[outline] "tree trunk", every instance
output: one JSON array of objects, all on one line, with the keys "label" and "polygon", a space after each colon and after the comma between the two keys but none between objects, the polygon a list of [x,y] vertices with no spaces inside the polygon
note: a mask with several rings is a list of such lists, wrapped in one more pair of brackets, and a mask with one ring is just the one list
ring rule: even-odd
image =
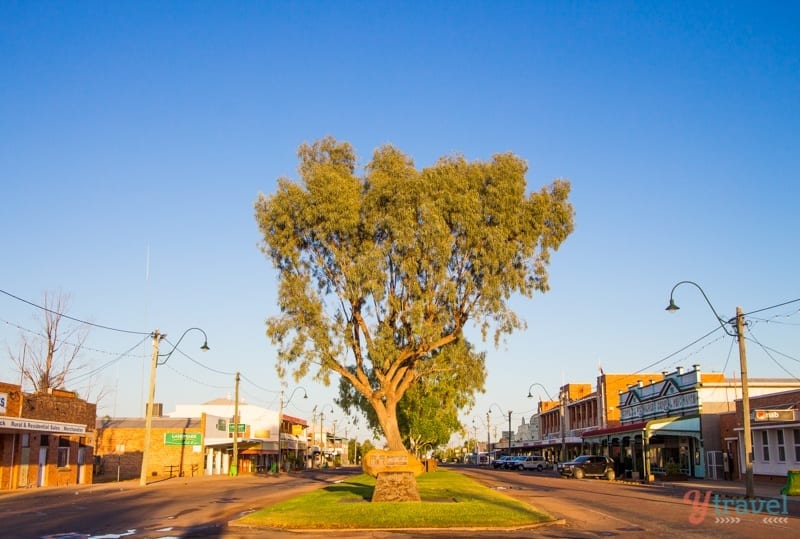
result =
[{"label": "tree trunk", "polygon": [[374,401],[372,404],[377,416],[378,421],[383,431],[389,450],[406,450],[399,429],[396,412],[396,402],[390,402]]}]

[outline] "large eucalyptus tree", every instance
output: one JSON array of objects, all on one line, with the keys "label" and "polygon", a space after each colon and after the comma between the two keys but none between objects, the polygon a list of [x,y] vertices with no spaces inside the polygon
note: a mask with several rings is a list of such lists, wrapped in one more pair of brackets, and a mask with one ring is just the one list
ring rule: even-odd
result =
[{"label": "large eucalyptus tree", "polygon": [[311,373],[317,379],[329,384],[332,373],[339,376],[370,403],[390,449],[404,449],[398,418],[398,403],[410,388],[434,377],[446,381],[448,368],[456,372],[463,361],[483,361],[483,355],[474,353],[463,332],[468,323],[476,323],[485,339],[492,331],[495,341],[525,324],[507,304],[514,293],[529,297],[548,290],[547,266],[551,255],[573,230],[573,209],[568,200],[570,183],[558,180],[536,192],[527,193],[525,161],[510,153],[496,155],[489,161],[468,161],[461,156],[445,157],[432,166],[418,170],[411,159],[390,144],[376,150],[361,176],[357,174],[357,158],[351,145],[328,137],[298,148],[300,182],[279,178],[276,193],[259,196],[255,204],[256,219],[263,236],[262,249],[278,270],[280,314],[267,320],[267,334],[278,347],[278,370],[283,376],[289,367],[297,380]]}]

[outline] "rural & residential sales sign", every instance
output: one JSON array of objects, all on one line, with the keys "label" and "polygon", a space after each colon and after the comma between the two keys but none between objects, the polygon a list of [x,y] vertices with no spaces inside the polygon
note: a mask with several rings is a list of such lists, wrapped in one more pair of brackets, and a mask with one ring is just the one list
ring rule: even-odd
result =
[{"label": "rural & residential sales sign", "polygon": [[61,434],[86,434],[86,425],[47,421],[33,420],[21,418],[0,418],[0,428],[19,430],[37,431]]}]

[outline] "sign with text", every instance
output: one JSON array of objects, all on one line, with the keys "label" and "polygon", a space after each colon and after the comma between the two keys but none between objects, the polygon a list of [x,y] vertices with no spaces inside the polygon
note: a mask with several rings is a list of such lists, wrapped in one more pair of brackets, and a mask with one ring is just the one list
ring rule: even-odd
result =
[{"label": "sign with text", "polygon": [[167,432],[164,436],[164,445],[171,446],[197,446],[202,445],[202,433]]},{"label": "sign with text", "polygon": [[792,409],[776,410],[755,409],[752,414],[754,421],[760,422],[769,421],[795,421],[795,410]]},{"label": "sign with text", "polygon": [[6,415],[7,411],[7,400],[8,396],[7,393],[0,393],[0,414]]},{"label": "sign with text", "polygon": [[408,472],[416,476],[420,475],[424,470],[421,462],[408,452],[403,450],[386,450],[372,449],[364,457],[362,463],[362,470],[373,477],[377,477],[380,473],[389,472]]},{"label": "sign with text", "polygon": [[246,429],[246,424],[241,423],[237,424],[232,423],[228,423],[228,432],[233,434],[235,425],[237,427],[236,432],[240,433],[244,433]]},{"label": "sign with text", "polygon": [[5,428],[19,430],[25,430],[61,434],[86,434],[86,425],[64,423],[48,421],[32,420],[21,418],[12,419],[4,418],[0,418],[0,428]]}]

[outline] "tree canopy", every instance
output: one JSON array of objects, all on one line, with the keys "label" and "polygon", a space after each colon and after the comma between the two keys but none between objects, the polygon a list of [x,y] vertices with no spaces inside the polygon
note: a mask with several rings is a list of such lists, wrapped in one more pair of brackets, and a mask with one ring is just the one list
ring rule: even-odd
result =
[{"label": "tree canopy", "polygon": [[357,158],[351,145],[329,137],[298,148],[300,182],[280,178],[274,195],[260,194],[255,204],[256,219],[263,237],[262,249],[278,271],[278,302],[281,314],[267,319],[267,334],[278,347],[278,370],[283,377],[289,367],[297,380],[309,374],[327,384],[332,374],[338,375],[371,405],[391,450],[404,448],[398,421],[398,403],[411,388],[437,377],[442,380],[468,360],[476,358],[463,332],[470,321],[480,328],[485,339],[492,330],[495,341],[525,324],[507,304],[514,293],[527,297],[549,290],[547,268],[551,255],[573,230],[573,209],[568,200],[570,183],[558,180],[536,192],[526,193],[527,164],[512,153],[497,154],[489,161],[468,161],[462,156],[443,157],[434,165],[417,171],[412,159],[390,144],[377,149],[360,177],[356,171]]}]

